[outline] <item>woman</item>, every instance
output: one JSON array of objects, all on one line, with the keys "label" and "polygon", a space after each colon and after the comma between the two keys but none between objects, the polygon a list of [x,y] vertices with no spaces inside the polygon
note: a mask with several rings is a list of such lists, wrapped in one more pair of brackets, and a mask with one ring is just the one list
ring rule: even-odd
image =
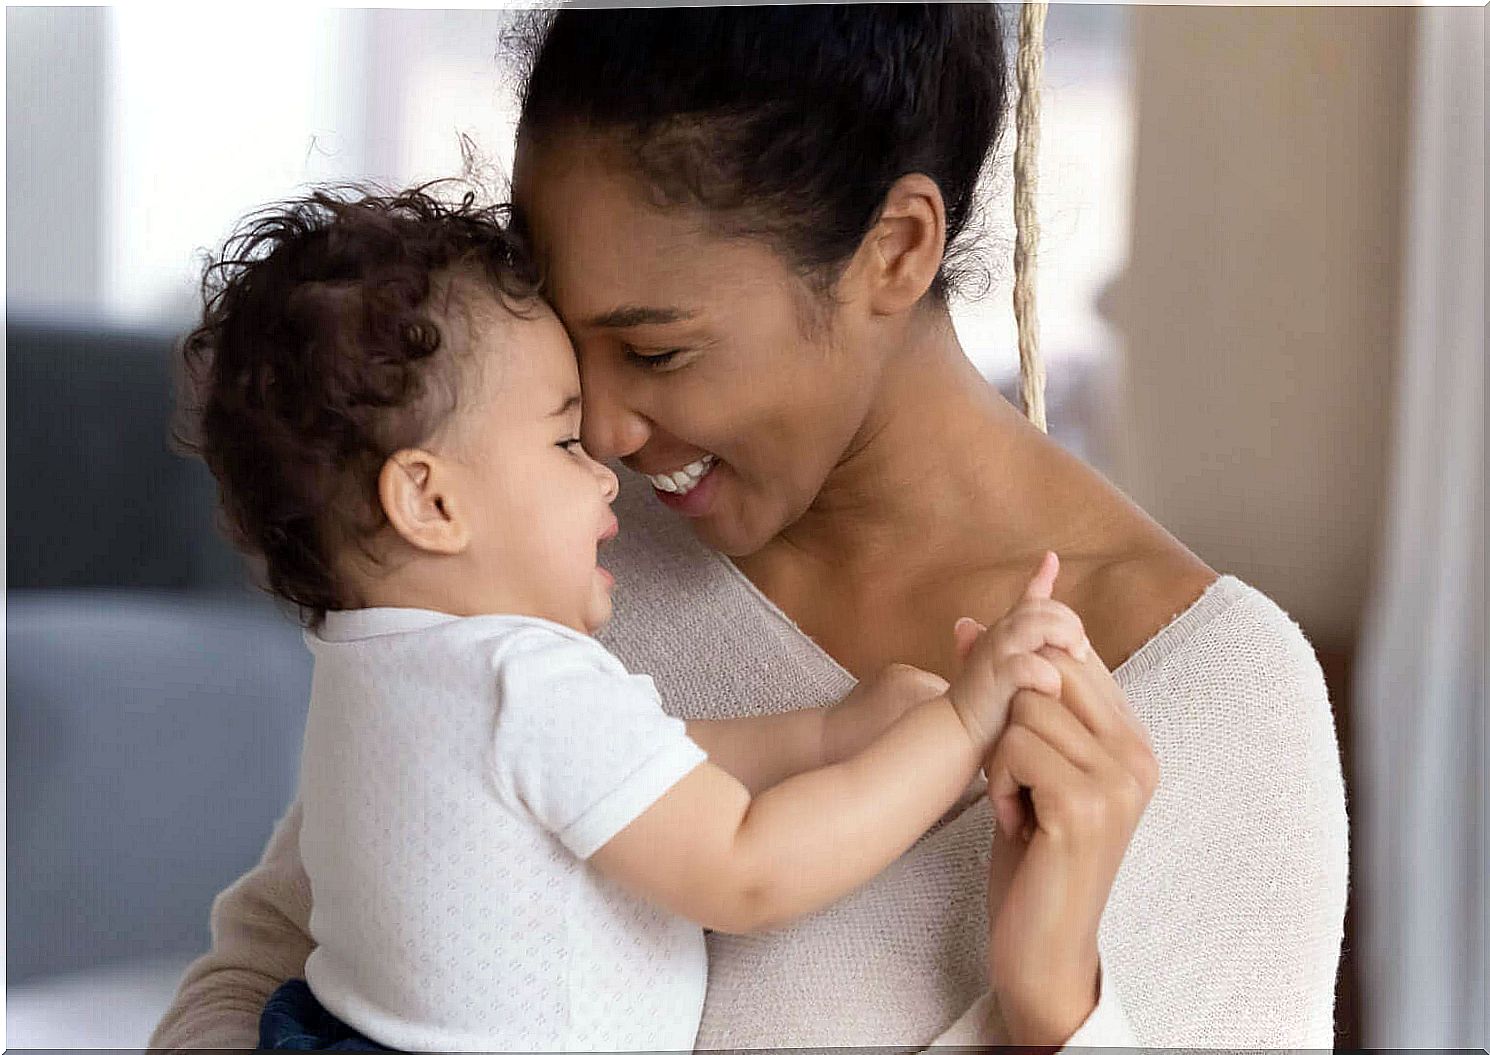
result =
[{"label": "woman", "polygon": [[[1023,694],[986,768],[995,796],[1026,788],[1020,831],[995,832],[988,797],[972,795],[887,872],[835,907],[783,931],[748,937],[710,935],[710,981],[699,1047],[1013,1042],[1046,1045],[1329,1046],[1345,891],[1345,814],[1334,732],[1320,671],[1301,633],[1265,596],[1208,568],[1086,466],[1032,428],[980,378],[959,347],[946,307],[964,255],[976,188],[1006,112],[1002,41],[992,6],[827,6],[561,13],[535,35],[514,173],[516,196],[547,274],[547,293],[576,342],[584,388],[584,439],[592,453],[634,469],[617,504],[623,532],[607,562],[618,574],[616,616],[604,639],[631,669],[653,674],[668,705],[686,717],[718,717],[835,700],[890,662],[948,675],[972,632],[959,616],[989,622],[1008,608],[1047,547],[1063,558],[1056,596],[1081,614],[1097,656],[1081,665],[1052,653],[1064,676],[1060,699]],[[310,896],[297,851],[298,809],[292,807],[256,868],[217,901],[213,951],[192,967],[153,1044],[248,1045],[265,995],[304,966]]]}]

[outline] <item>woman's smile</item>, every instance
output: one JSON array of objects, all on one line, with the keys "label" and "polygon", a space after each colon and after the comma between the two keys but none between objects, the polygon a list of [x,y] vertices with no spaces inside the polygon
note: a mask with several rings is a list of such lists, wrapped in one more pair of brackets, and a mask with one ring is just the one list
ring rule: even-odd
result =
[{"label": "woman's smile", "polygon": [[667,507],[688,517],[696,518],[706,516],[713,505],[713,497],[717,489],[719,460],[711,453],[678,470],[656,474],[646,474],[657,496]]},{"label": "woman's smile", "polygon": [[716,461],[715,455],[708,454],[678,469],[666,472],[646,474],[656,490],[681,497],[690,493]]}]

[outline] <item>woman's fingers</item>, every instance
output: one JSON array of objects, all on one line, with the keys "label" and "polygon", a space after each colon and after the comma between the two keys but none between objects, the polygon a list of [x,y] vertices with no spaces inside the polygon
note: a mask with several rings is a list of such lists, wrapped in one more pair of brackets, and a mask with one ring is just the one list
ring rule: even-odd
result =
[{"label": "woman's fingers", "polygon": [[[1037,819],[1041,827],[1050,829],[1055,825],[1063,790],[1084,779],[1074,764],[1028,726],[1012,724],[1007,727],[994,748],[992,762],[988,770],[988,792],[999,828],[1012,836],[1033,828]],[[1029,787],[1035,813],[1031,815],[1021,795],[1022,787]]]},{"label": "woman's fingers", "polygon": [[1062,675],[1063,698],[1077,716],[1103,740],[1111,742],[1110,753],[1139,775],[1156,780],[1157,765],[1149,732],[1133,710],[1121,688],[1096,658],[1086,663],[1076,663],[1058,649],[1042,650],[1041,655],[1055,665]]},{"label": "woman's fingers", "polygon": [[[1011,702],[1008,727],[1004,737],[1017,728],[1029,731],[1058,754],[1074,769],[1090,777],[1100,778],[1116,767],[1115,760],[1108,755],[1092,733],[1056,696],[1042,691],[1026,690],[1016,694]],[[987,770],[990,796],[1000,795],[993,800],[996,813],[1004,830],[1018,831],[1034,819],[1025,815],[1024,797],[1019,792],[1020,781],[996,747]]]},{"label": "woman's fingers", "polygon": [[1142,792],[1150,796],[1157,787],[1159,778],[1158,764],[1148,732],[1131,708],[1119,686],[1098,660],[1078,664],[1060,649],[1046,648],[1039,653],[1059,670],[1062,682],[1061,704],[1087,728],[1101,745],[1104,754],[1113,760],[1125,779],[1133,781]]},{"label": "woman's fingers", "polygon": [[1121,690],[1104,670],[1096,670],[1092,664],[1101,662],[1094,657],[1086,662],[1077,661],[1062,649],[1046,647],[1039,650],[1039,654],[1054,665],[1062,676],[1062,703],[1094,734],[1102,740],[1131,733],[1119,701],[1122,697]]},{"label": "woman's fingers", "polygon": [[1094,773],[1113,763],[1092,732],[1053,694],[1026,690],[1016,694],[1011,703],[1009,720],[1012,725],[1020,725],[1036,733],[1083,772]]}]

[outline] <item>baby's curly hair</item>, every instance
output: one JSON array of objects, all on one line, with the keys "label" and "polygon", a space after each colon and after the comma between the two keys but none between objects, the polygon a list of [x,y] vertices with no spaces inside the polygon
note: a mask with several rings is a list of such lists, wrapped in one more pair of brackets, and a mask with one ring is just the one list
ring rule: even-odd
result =
[{"label": "baby's curly hair", "polygon": [[389,195],[359,186],[318,188],[305,197],[271,206],[247,217],[202,273],[203,317],[180,345],[187,387],[177,439],[185,449],[202,457],[218,481],[223,524],[236,546],[261,560],[265,589],[298,607],[304,624],[318,626],[326,611],[349,607],[352,600],[335,571],[337,546],[364,542],[386,522],[377,494],[377,476],[390,454],[426,441],[455,408],[456,386],[451,314],[462,291],[479,285],[510,313],[524,318],[538,295],[538,275],[506,205],[479,206],[471,191],[452,204],[435,196],[436,183]]}]

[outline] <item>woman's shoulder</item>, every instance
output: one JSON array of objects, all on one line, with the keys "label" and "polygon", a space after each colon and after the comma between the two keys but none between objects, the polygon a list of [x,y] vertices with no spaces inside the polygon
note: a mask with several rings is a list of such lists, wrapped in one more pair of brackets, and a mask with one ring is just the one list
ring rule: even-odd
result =
[{"label": "woman's shoulder", "polygon": [[1222,817],[1234,809],[1255,810],[1313,833],[1325,846],[1343,846],[1344,816],[1343,779],[1336,726],[1322,670],[1302,628],[1266,594],[1232,575],[1218,575],[1197,596],[1136,650],[1113,672],[1131,707],[1151,736],[1170,795]]},{"label": "woman's shoulder", "polygon": [[1197,571],[1182,564],[1168,568],[1126,569],[1116,572],[1105,588],[1115,591],[1110,603],[1120,608],[1120,596],[1127,596],[1149,633],[1134,643],[1113,671],[1148,724],[1185,721],[1210,726],[1229,725],[1255,736],[1274,726],[1298,729],[1299,720],[1307,716],[1320,723],[1332,721],[1324,678],[1312,647],[1300,626],[1266,594],[1234,576]]},{"label": "woman's shoulder", "polygon": [[1194,606],[1220,578],[1217,573],[1182,546],[1131,548],[1095,561],[1081,578],[1074,605],[1081,614],[1090,640],[1107,665],[1115,670],[1142,649],[1179,616]]},{"label": "woman's shoulder", "polygon": [[1296,680],[1295,690],[1323,696],[1323,683],[1312,647],[1296,622],[1265,593],[1232,576],[1219,574],[1177,543],[1121,553],[1097,565],[1083,578],[1081,608],[1090,639],[1110,668],[1128,682],[1143,682],[1165,669],[1184,668],[1259,678],[1264,669],[1271,671],[1269,683],[1284,675]]}]

